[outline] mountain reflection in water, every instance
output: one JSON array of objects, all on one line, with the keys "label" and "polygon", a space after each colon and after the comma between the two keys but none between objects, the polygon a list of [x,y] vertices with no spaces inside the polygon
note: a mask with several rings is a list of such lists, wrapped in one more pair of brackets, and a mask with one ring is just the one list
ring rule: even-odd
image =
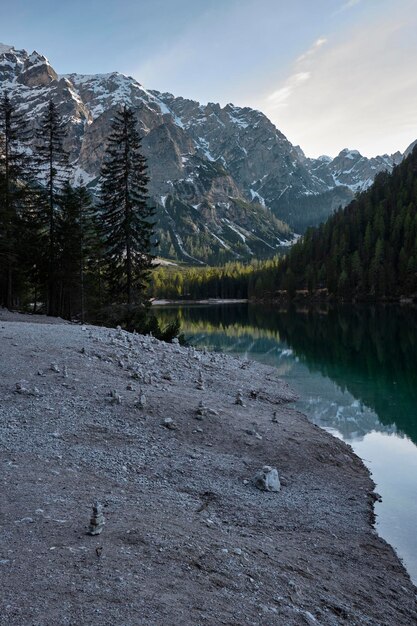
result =
[{"label": "mountain reflection in water", "polygon": [[[179,315],[184,334],[193,345],[209,349],[247,355],[279,368],[280,375],[298,379],[303,365],[312,373],[317,372],[334,382],[343,395],[347,390],[354,399],[345,406],[334,399],[332,407],[321,405],[319,393],[311,402],[313,412],[321,414],[325,425],[338,428],[345,437],[357,427],[362,434],[374,429],[405,433],[417,445],[417,309],[393,306],[379,307],[366,306],[308,310],[286,310],[260,305],[231,305],[159,307],[156,314],[165,322]],[[354,414],[363,424],[342,424],[351,420]],[[299,388],[300,395],[306,395],[305,390]]]}]

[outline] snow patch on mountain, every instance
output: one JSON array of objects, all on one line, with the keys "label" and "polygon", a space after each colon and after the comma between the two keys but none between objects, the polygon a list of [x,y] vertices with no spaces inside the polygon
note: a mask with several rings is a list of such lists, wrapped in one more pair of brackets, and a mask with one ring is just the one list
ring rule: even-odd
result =
[{"label": "snow patch on mountain", "polygon": [[264,207],[266,207],[265,199],[256,191],[251,188],[249,189],[252,199],[252,200],[256,200]]}]

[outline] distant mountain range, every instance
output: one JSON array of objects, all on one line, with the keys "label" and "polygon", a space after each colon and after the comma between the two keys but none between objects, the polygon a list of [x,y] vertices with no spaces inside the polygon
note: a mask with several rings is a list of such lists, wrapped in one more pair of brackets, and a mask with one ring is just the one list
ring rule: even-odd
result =
[{"label": "distant mountain range", "polygon": [[302,233],[307,226],[318,224],[340,205],[346,206],[356,192],[369,188],[377,172],[390,170],[404,158],[400,152],[368,159],[355,150],[342,150],[337,157],[307,158],[300,147],[292,145],[264,114],[256,110],[212,103],[205,105],[170,94],[147,90],[131,77],[117,73],[90,75],[71,74],[59,76],[44,56],[0,44],[0,92],[8,91],[31,125],[36,126],[50,98],[55,102],[68,126],[67,148],[74,166],[74,178],[95,187],[112,118],[116,109],[124,104],[135,109],[143,138],[143,151],[148,160],[150,177],[150,192],[157,209],[161,256],[196,263],[216,263],[231,260],[270,256],[283,247],[291,245],[296,233]]}]

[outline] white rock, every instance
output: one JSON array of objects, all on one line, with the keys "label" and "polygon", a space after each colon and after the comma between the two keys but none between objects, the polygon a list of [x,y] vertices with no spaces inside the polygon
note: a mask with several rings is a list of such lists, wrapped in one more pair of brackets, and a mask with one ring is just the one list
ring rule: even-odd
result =
[{"label": "white rock", "polygon": [[257,488],[263,491],[274,492],[280,491],[281,486],[277,469],[267,465],[257,472],[254,479],[254,483]]},{"label": "white rock", "polygon": [[164,418],[162,425],[171,430],[173,430],[177,428],[177,427],[172,418],[168,417],[166,418]]}]

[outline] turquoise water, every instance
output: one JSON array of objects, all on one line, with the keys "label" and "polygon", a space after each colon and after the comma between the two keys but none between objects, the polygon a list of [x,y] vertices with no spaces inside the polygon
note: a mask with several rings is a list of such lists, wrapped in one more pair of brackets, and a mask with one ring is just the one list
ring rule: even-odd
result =
[{"label": "turquoise water", "polygon": [[379,533],[395,548],[416,584],[417,577],[417,309],[401,307],[348,306],[310,311],[283,310],[262,305],[222,304],[155,308],[157,315],[163,322],[179,316],[186,339],[195,346],[241,355],[276,367],[281,377],[287,380],[300,396],[297,406],[309,419],[350,444],[370,470],[383,503],[376,503],[377,527]]}]

